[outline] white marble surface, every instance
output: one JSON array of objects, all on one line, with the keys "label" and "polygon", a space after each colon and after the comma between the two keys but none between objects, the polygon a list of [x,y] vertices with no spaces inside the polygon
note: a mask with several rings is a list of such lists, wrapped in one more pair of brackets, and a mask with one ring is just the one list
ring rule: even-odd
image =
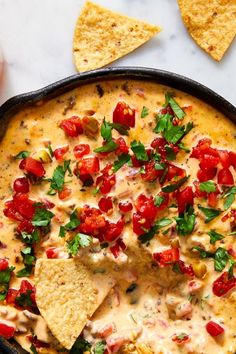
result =
[{"label": "white marble surface", "polygon": [[[0,104],[8,98],[17,94],[37,89],[57,80],[76,73],[72,59],[72,38],[76,19],[84,2],[83,0],[0,0],[0,42],[6,63],[4,79],[0,88]],[[161,26],[164,30],[151,41],[134,52],[112,64],[114,66],[131,65],[159,68],[175,72],[192,78],[206,85],[236,105],[236,40],[221,62],[217,63],[201,50],[189,36],[182,22],[176,0],[96,0],[97,3],[125,14],[142,19]]]}]

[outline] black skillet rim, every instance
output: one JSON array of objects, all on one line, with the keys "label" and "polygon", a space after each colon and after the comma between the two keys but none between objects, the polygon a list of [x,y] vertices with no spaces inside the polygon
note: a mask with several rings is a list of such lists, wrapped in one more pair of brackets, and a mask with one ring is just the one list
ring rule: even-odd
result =
[{"label": "black skillet rim", "polygon": [[[75,88],[82,85],[93,82],[99,82],[103,80],[116,79],[125,79],[123,80],[133,79],[151,81],[168,86],[172,88],[177,89],[192,95],[212,106],[222,113],[236,124],[236,107],[234,106],[224,98],[205,86],[187,77],[170,72],[153,68],[139,67],[109,67],[104,69],[100,69],[74,75],[58,81],[51,84],[38,90],[18,95],[11,98],[4,103],[0,108],[0,121],[5,118],[8,119],[17,111],[29,105],[33,105],[42,100],[48,100],[74,89]],[[0,349],[3,350],[2,354],[22,354],[26,352],[19,348],[17,344],[11,343],[0,337]]]}]

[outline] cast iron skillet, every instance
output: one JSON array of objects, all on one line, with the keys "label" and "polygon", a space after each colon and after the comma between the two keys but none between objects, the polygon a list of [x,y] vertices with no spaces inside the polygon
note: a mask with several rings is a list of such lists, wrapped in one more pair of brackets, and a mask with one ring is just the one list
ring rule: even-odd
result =
[{"label": "cast iron skillet", "polygon": [[[38,90],[13,97],[3,104],[0,108],[0,141],[4,134],[8,121],[13,114],[18,111],[27,106],[37,104],[37,102],[53,98],[69,91],[77,87],[88,83],[111,79],[124,79],[124,82],[129,79],[135,79],[154,82],[175,88],[190,94],[204,101],[212,106],[222,113],[236,124],[236,107],[208,88],[188,78],[169,72],[157,69],[137,67],[112,67],[103,69],[91,71],[71,76]],[[23,354],[27,353],[19,347],[14,341],[7,341],[1,338],[0,339],[0,354]]]}]

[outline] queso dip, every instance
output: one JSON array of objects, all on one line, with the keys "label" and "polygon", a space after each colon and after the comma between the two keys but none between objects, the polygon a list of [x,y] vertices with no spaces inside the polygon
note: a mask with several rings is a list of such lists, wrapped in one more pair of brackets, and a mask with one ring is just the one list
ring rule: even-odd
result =
[{"label": "queso dip", "polygon": [[131,80],[114,80],[85,85],[54,99],[23,109],[12,117],[0,146],[1,173],[0,178],[0,334],[8,339],[14,337],[29,353],[69,353],[53,335],[47,325],[47,318],[42,317],[37,307],[37,289],[34,285],[34,266],[38,258],[52,259],[78,257],[97,274],[111,273],[115,280],[115,285],[87,323],[71,353],[105,353],[208,354],[214,352],[218,354],[236,353],[236,279],[233,272],[236,259],[235,229],[236,221],[235,186],[236,148],[234,124],[213,108],[188,94],[154,83]]}]

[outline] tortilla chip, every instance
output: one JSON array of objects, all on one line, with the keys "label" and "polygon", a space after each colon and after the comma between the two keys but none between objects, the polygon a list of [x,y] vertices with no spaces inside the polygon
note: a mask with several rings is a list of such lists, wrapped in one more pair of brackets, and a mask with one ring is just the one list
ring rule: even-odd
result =
[{"label": "tortilla chip", "polygon": [[236,35],[236,0],[213,0],[209,1],[205,0],[178,0],[179,5],[183,20],[190,34],[199,46],[209,54],[211,55],[213,59],[220,61]]},{"label": "tortilla chip", "polygon": [[101,304],[108,293],[115,283],[112,277],[106,274],[95,274],[77,259],[39,259],[36,263],[35,273],[36,295],[36,302],[40,312],[54,336],[66,349],[70,349],[83,329],[89,319]]},{"label": "tortilla chip", "polygon": [[74,36],[73,49],[74,59],[77,70],[81,72],[102,67],[127,54],[143,44],[160,31],[159,27],[113,12],[91,2],[86,2],[86,3],[77,21]]}]

